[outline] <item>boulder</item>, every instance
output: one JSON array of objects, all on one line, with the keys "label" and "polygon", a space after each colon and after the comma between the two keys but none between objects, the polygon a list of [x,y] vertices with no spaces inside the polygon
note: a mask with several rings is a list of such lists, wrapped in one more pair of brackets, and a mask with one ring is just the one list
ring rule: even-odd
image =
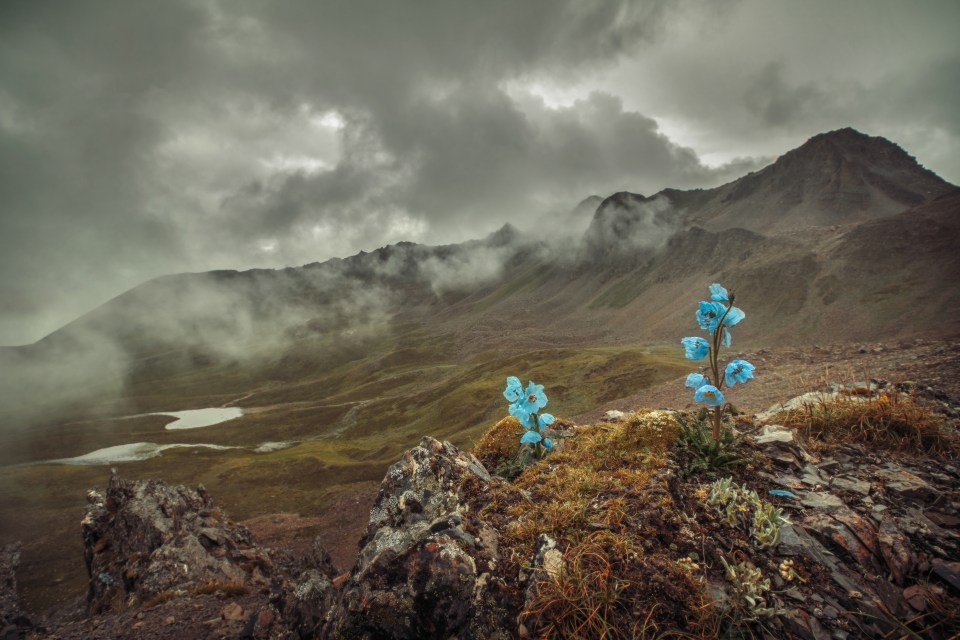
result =
[{"label": "boulder", "polygon": [[242,588],[249,585],[266,583],[271,564],[265,553],[254,547],[247,529],[230,521],[213,503],[202,486],[196,489],[168,485],[161,481],[125,481],[114,473],[105,493],[94,490],[87,493],[88,507],[81,524],[85,558],[89,578],[87,604],[89,614],[121,609],[158,597],[172,596],[207,583],[220,583]]},{"label": "boulder", "polygon": [[489,594],[499,580],[495,574],[498,558],[496,532],[469,512],[464,487],[466,482],[489,484],[491,477],[475,457],[447,443],[426,437],[388,470],[371,513],[368,529],[361,540],[357,563],[343,584],[337,602],[328,613],[324,637],[363,639],[493,638],[510,636],[497,621],[503,618]]}]

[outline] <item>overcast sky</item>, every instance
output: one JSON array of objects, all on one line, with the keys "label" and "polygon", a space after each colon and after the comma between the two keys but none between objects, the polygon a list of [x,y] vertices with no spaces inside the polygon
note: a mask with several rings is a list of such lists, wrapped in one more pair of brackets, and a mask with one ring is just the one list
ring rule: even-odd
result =
[{"label": "overcast sky", "polygon": [[552,212],[569,210],[588,195],[718,185],[759,167],[817,133],[848,125],[895,141],[946,180],[960,184],[960,2],[817,1],[631,2],[568,0],[349,0],[56,2],[5,0],[0,4],[0,344],[30,343],[149,277],[173,272],[296,265],[371,249],[404,239],[433,244],[476,238],[508,222],[535,230]]}]

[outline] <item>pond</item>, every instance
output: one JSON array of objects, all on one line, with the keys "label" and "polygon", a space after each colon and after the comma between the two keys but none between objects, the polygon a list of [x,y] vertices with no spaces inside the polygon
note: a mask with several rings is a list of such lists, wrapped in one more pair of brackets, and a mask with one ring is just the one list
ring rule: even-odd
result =
[{"label": "pond", "polygon": [[166,425],[164,429],[173,430],[193,429],[210,426],[231,420],[243,416],[243,409],[238,407],[220,407],[190,410],[155,412],[145,415],[161,415],[174,417],[178,419]]},{"label": "pond", "polygon": [[238,447],[208,444],[170,444],[162,445],[146,442],[139,442],[108,447],[75,457],[45,461],[49,463],[54,463],[78,465],[99,465],[146,460],[160,455],[165,450],[176,448],[205,448],[217,450],[233,449]]}]

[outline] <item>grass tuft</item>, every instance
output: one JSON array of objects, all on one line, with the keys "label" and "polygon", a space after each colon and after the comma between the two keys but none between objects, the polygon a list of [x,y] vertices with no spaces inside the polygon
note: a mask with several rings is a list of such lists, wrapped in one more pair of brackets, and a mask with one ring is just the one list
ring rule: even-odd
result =
[{"label": "grass tuft", "polygon": [[935,454],[948,455],[960,453],[960,441],[943,416],[933,411],[914,396],[892,390],[869,395],[846,393],[807,403],[799,410],[785,412],[778,417],[784,425],[796,429],[813,447],[860,443],[887,449],[920,451]]}]

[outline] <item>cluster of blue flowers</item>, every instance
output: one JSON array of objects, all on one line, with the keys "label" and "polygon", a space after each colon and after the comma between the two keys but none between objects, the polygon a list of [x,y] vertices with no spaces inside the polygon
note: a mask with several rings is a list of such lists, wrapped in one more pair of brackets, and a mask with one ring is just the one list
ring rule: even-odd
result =
[{"label": "cluster of blue flowers", "polygon": [[548,402],[547,397],[543,390],[543,385],[538,385],[530,380],[525,391],[519,379],[511,375],[507,380],[507,386],[503,393],[504,397],[510,402],[509,413],[516,418],[526,430],[520,439],[521,444],[533,446],[541,445],[548,450],[553,448],[555,442],[548,436],[550,425],[554,424],[555,418],[551,414],[539,412]]},{"label": "cluster of blue flowers", "polygon": [[744,383],[753,377],[754,365],[744,360],[735,359],[725,366],[721,377],[718,361],[718,353],[721,346],[729,347],[731,343],[731,335],[728,328],[737,324],[745,318],[745,313],[737,307],[732,306],[734,296],[719,284],[715,283],[709,287],[711,301],[700,301],[696,315],[698,325],[709,333],[709,339],[698,337],[686,337],[681,340],[687,358],[691,360],[701,360],[709,356],[713,379],[699,373],[692,373],[687,376],[685,385],[695,391],[694,400],[719,409],[724,404],[725,398],[721,390],[724,384],[729,388],[738,383]]}]

